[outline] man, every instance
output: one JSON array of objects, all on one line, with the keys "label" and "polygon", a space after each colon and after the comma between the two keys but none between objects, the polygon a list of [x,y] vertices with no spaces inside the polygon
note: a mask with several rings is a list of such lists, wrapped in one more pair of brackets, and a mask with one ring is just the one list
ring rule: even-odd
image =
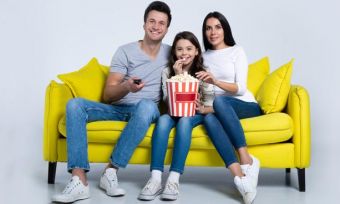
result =
[{"label": "man", "polygon": [[87,153],[87,140],[86,123],[101,120],[116,120],[128,122],[121,135],[114,149],[110,158],[110,162],[105,169],[101,177],[99,186],[110,196],[122,196],[126,192],[118,186],[117,172],[119,168],[125,168],[135,149],[143,139],[150,124],[160,116],[157,105],[160,99],[161,89],[161,75],[162,71],[167,65],[170,46],[162,44],[162,40],[166,34],[171,21],[171,14],[170,9],[167,4],[159,1],[154,1],[146,9],[144,15],[144,23],[143,27],[145,32],[143,40],[127,44],[119,47],[112,59],[110,74],[107,79],[103,96],[104,100],[107,104],[99,103],[80,98],[76,98],[69,101],[67,105],[66,112],[67,145],[68,161],[68,171],[72,173],[72,177],[62,193],[54,196],[52,201],[61,202],[73,202],[77,200],[86,199],[90,197],[89,186],[87,182],[86,173],[90,170]]}]

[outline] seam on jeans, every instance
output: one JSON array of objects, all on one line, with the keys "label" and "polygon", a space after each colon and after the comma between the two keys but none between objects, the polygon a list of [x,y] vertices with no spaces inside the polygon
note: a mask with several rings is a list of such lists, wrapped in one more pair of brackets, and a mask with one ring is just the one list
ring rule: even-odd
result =
[{"label": "seam on jeans", "polygon": [[164,172],[164,168],[158,167],[150,167],[150,171],[154,170],[158,170],[162,172]]},{"label": "seam on jeans", "polygon": [[110,158],[110,161],[111,165],[112,165],[119,168],[125,168],[126,166],[125,164],[125,166],[112,161],[112,158]]},{"label": "seam on jeans", "polygon": [[74,167],[69,167],[68,170],[69,173],[71,173],[73,169],[77,169],[75,168],[79,169],[83,169],[85,172],[89,172],[90,170],[90,168],[86,167],[87,168],[76,166],[72,166]]},{"label": "seam on jeans", "polygon": [[176,169],[178,168],[172,168],[171,166],[170,171],[174,171],[178,173],[183,174],[184,170]]}]

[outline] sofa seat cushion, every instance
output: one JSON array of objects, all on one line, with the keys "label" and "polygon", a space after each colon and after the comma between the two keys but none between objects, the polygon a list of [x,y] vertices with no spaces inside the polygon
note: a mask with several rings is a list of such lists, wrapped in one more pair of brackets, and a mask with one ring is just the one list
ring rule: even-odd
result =
[{"label": "sofa seat cushion", "polygon": [[[265,115],[257,117],[240,120],[245,133],[248,146],[254,145],[267,144],[281,142],[289,140],[293,134],[293,125],[291,117],[284,113],[274,113]],[[126,124],[126,122],[116,121],[99,121],[95,122],[91,122],[87,124],[88,138],[88,143],[110,143],[115,144]],[[214,149],[214,147],[210,141],[202,124],[193,129],[192,138],[191,149]],[[151,145],[151,138],[154,127],[153,123],[148,130],[144,139],[139,146],[150,147]],[[65,117],[62,117],[59,123],[58,128],[62,136],[66,137],[66,128]],[[169,147],[173,147],[175,133],[174,128],[170,134]]]}]

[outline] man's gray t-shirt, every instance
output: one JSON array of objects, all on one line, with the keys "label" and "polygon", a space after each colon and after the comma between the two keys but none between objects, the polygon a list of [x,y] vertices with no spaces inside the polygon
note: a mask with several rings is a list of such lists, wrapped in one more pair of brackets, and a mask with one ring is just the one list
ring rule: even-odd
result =
[{"label": "man's gray t-shirt", "polygon": [[157,103],[160,101],[161,95],[161,77],[163,69],[167,67],[170,50],[170,46],[162,43],[156,59],[153,60],[147,55],[142,50],[139,45],[139,42],[137,41],[122,46],[118,48],[112,59],[110,72],[120,73],[125,75],[124,80],[125,80],[131,77],[135,77],[140,78],[145,85],[141,90],[135,93],[130,92],[121,99],[112,103],[113,104],[134,104],[138,103],[142,99],[149,99]]}]

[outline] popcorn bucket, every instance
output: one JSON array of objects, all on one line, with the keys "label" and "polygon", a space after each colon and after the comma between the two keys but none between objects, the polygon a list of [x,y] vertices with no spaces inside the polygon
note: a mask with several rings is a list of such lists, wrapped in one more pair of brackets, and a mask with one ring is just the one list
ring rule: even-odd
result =
[{"label": "popcorn bucket", "polygon": [[196,109],[195,111],[196,106],[195,101],[197,99],[197,95],[199,86],[199,82],[168,82],[167,80],[166,84],[168,96],[168,100],[169,114],[172,116],[182,117],[183,116],[194,116]]}]

